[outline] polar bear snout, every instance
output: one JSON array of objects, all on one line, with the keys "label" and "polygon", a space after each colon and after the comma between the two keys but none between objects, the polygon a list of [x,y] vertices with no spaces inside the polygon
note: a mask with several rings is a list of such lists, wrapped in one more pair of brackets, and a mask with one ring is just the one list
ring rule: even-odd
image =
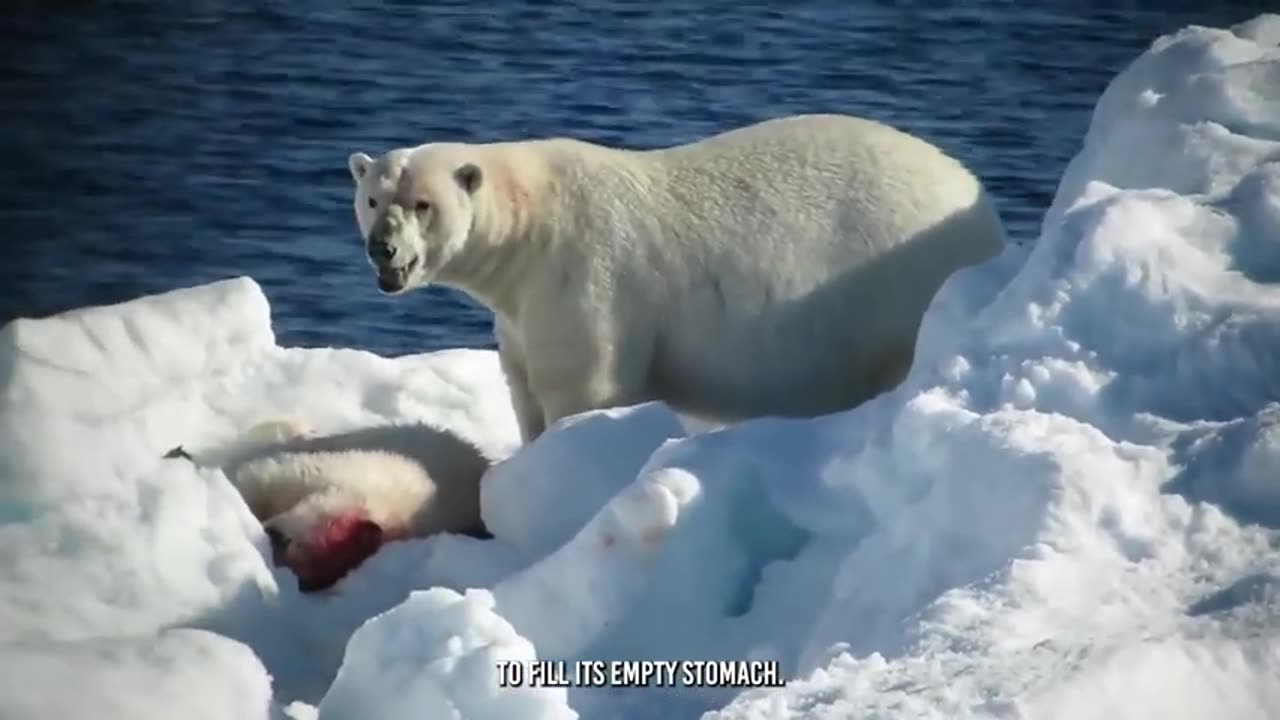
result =
[{"label": "polar bear snout", "polygon": [[374,261],[376,272],[378,288],[384,293],[395,294],[402,292],[409,288],[414,276],[420,265],[420,259],[415,255],[408,263],[400,267],[394,267]]},{"label": "polar bear snout", "polygon": [[367,250],[368,255],[375,265],[380,266],[391,265],[398,254],[398,250],[396,246],[383,240],[370,241]]},{"label": "polar bear snout", "polygon": [[375,223],[366,242],[366,253],[376,272],[378,288],[384,293],[395,294],[405,291],[413,284],[422,265],[421,255],[409,243],[412,231],[416,231],[416,225],[393,213],[389,212]]},{"label": "polar bear snout", "polygon": [[366,240],[366,251],[370,259],[378,269],[393,269],[407,265],[415,254],[409,245],[417,230],[417,224],[392,208],[375,222]]}]

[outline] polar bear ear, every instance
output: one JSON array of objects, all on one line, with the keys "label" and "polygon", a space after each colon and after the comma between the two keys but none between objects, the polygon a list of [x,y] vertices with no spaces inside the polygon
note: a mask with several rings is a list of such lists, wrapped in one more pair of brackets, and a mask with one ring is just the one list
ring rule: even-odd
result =
[{"label": "polar bear ear", "polygon": [[349,170],[353,179],[358,182],[364,178],[367,174],[374,161],[372,157],[363,152],[355,152],[350,155],[348,160]]},{"label": "polar bear ear", "polygon": [[472,163],[466,163],[457,169],[454,174],[455,178],[461,187],[469,194],[474,192],[481,184],[483,177],[482,172],[478,166]]}]

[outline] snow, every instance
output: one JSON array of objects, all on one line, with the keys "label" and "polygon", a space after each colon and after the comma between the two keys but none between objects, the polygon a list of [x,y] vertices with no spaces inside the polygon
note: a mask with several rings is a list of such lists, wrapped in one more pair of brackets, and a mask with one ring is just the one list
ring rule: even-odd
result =
[{"label": "snow", "polygon": [[[564,544],[614,496],[634,480],[655,448],[667,440],[686,435],[679,418],[661,403],[648,403],[640,406],[614,409],[567,418],[555,432],[547,434],[525,448],[518,460],[498,465],[489,472],[482,486],[482,518],[491,532],[535,558],[543,555]],[[573,478],[573,502],[568,502],[555,492],[567,478]],[[523,503],[501,502],[517,493],[524,496]]]},{"label": "snow", "polygon": [[[696,427],[658,403],[581,414],[522,449],[495,354],[459,349],[390,359],[355,350],[279,348],[261,289],[247,277],[38,320],[17,320],[0,331],[0,717],[468,718],[1104,718],[1268,718],[1280,712],[1280,253],[1280,16],[1267,15],[1231,29],[1190,28],[1158,40],[1107,88],[1034,243],[953,277],[930,308],[911,375],[897,388],[852,411],[810,420],[763,419],[720,429]],[[444,535],[389,545],[326,594],[299,595],[287,571],[273,568],[263,532],[220,470],[161,457],[178,444],[205,458],[233,457],[247,427],[280,417],[301,417],[318,432],[426,422],[462,434],[497,462],[481,489],[490,540]],[[775,660],[788,681],[784,687],[500,687],[497,662],[545,660]]]},{"label": "snow", "polygon": [[515,632],[511,625],[493,611],[493,595],[478,588],[463,594],[439,587],[424,591],[413,591],[403,603],[368,622],[354,635],[348,648],[348,657],[318,709],[320,718],[396,718],[400,717],[525,718],[532,720],[566,720],[577,716],[566,706],[564,688],[524,687],[502,688],[499,677],[499,662],[525,662],[536,659],[533,645]]},{"label": "snow", "polygon": [[105,637],[76,641],[17,644],[4,648],[5,668],[0,675],[0,704],[5,718],[150,718],[171,717],[173,708],[182,708],[184,718],[213,720],[242,717],[267,717],[272,691],[264,668],[248,647],[214,634],[198,630],[172,629],[149,636]]}]

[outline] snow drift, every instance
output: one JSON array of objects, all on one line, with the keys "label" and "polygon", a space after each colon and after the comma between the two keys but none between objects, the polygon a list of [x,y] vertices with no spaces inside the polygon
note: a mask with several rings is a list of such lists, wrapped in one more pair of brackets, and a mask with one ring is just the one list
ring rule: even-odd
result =
[{"label": "snow drift", "polygon": [[[762,420],[694,435],[660,403],[572,417],[522,450],[494,354],[461,350],[390,359],[356,351],[278,348],[265,299],[254,282],[243,278],[5,327],[0,333],[0,651],[0,717],[91,714],[95,717],[494,718],[823,717],[1262,718],[1280,715],[1280,233],[1280,16],[1268,15],[1228,30],[1193,28],[1160,39],[1109,85],[1028,255],[1018,250],[953,277],[929,310],[912,373],[900,387],[850,412],[807,421]],[[251,423],[285,414],[304,417],[320,432],[391,423],[430,423],[459,432],[500,463],[484,482],[484,513],[494,540],[443,536],[388,546],[326,596],[301,596],[267,561],[263,533],[221,473],[161,458],[175,444],[217,454]],[[791,682],[784,687],[498,688],[496,661],[544,659],[775,659]]]}]

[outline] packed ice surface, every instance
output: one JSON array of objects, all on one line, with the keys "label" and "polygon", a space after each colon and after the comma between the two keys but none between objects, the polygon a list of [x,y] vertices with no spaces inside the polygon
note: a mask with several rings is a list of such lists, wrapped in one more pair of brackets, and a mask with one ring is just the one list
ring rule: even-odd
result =
[{"label": "packed ice surface", "polygon": [[[954,277],[929,310],[912,374],[896,389],[852,411],[814,420],[762,420],[696,434],[659,403],[579,415],[521,449],[496,357],[487,351],[453,351],[390,359],[350,350],[277,348],[262,292],[246,278],[4,327],[0,344],[0,718],[74,715],[92,707],[94,717],[491,718],[933,718],[1266,718],[1280,713],[1280,294],[1280,16],[1267,15],[1232,29],[1191,28],[1159,40],[1110,84],[1028,255],[1018,251]],[[214,458],[255,421],[297,414],[323,432],[384,423],[430,422],[460,432],[500,463],[484,481],[484,513],[494,540],[441,536],[387,546],[328,595],[299,596],[285,571],[271,569],[261,531],[220,470],[160,457],[177,444]],[[789,681],[785,687],[497,688],[496,661],[548,659],[776,659]]]}]

